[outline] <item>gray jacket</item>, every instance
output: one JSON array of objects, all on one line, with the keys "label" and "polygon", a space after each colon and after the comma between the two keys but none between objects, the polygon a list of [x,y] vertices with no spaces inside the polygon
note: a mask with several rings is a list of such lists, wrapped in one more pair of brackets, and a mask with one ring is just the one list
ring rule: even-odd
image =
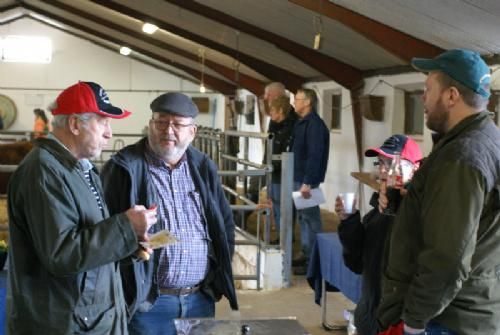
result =
[{"label": "gray jacket", "polygon": [[403,319],[410,327],[423,328],[431,319],[460,334],[500,334],[500,132],[491,120],[490,113],[482,112],[466,118],[441,138],[415,175],[408,188],[408,195],[404,198],[394,222],[393,230],[388,247],[388,262],[383,281],[383,297],[379,309],[379,320],[384,328]]},{"label": "gray jacket", "polygon": [[[7,334],[127,334],[125,305],[122,290],[119,269],[116,262],[137,250],[137,239],[128,219],[123,213],[109,218],[107,209],[101,212],[76,159],[68,151],[52,139],[37,139],[33,150],[28,154],[13,175],[8,188],[8,203],[10,239],[7,302]],[[93,170],[92,174],[98,191],[102,194],[99,178]]]}]

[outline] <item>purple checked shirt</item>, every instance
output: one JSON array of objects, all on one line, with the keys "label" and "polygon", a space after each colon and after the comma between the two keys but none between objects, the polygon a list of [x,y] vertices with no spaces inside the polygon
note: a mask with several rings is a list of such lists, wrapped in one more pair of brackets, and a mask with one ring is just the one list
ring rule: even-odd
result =
[{"label": "purple checked shirt", "polygon": [[146,156],[150,175],[159,195],[158,216],[161,229],[168,229],[180,242],[164,247],[161,251],[157,276],[159,288],[178,288],[191,287],[200,283],[205,277],[208,270],[208,237],[205,226],[203,210],[199,193],[195,189],[186,157],[185,155],[175,168],[171,169],[148,149]]}]

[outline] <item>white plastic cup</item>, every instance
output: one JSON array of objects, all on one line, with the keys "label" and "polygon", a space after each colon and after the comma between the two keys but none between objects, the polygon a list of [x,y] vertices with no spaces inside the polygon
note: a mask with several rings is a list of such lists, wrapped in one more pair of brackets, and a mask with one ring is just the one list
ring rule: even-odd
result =
[{"label": "white plastic cup", "polygon": [[339,194],[339,195],[342,200],[344,206],[344,210],[345,214],[352,214],[354,210],[354,207],[355,193],[351,192],[346,192],[348,193],[343,193]]}]

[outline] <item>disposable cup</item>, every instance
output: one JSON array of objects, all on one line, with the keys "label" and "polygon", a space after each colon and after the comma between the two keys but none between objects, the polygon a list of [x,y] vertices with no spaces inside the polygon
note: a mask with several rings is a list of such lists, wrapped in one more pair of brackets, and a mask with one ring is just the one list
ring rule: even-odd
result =
[{"label": "disposable cup", "polygon": [[352,214],[354,210],[354,207],[355,193],[351,192],[345,192],[347,193],[343,193],[339,194],[339,195],[343,202],[344,208],[344,212],[347,214]]}]

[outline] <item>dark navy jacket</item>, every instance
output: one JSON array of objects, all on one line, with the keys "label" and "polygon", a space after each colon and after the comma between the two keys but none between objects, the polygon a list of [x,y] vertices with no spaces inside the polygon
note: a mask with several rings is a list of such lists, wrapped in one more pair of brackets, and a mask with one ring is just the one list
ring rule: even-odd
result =
[{"label": "dark navy jacket", "polygon": [[292,150],[294,154],[294,181],[305,184],[314,185],[318,185],[324,181],[326,172],[329,154],[329,131],[323,121],[314,110],[302,119],[298,120],[294,129]]}]

